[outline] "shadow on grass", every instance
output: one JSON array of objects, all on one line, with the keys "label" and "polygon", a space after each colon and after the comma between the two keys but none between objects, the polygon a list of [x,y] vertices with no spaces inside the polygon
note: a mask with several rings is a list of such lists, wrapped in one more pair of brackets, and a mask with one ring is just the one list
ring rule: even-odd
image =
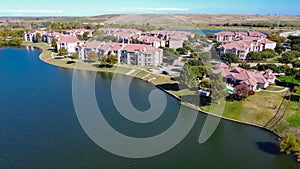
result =
[{"label": "shadow on grass", "polygon": [[72,64],[76,63],[76,61],[67,61],[66,64]]},{"label": "shadow on grass", "polygon": [[178,91],[181,89],[178,83],[177,85],[176,83],[174,84],[167,83],[165,84],[158,85],[156,86],[165,90]]},{"label": "shadow on grass", "polygon": [[106,64],[93,64],[94,67],[99,68],[112,68],[113,66],[114,65]]},{"label": "shadow on grass", "polygon": [[197,106],[205,106],[210,105],[211,101],[211,98],[209,97],[201,96],[197,94],[193,95],[186,95],[182,96],[182,100],[186,102],[190,103]]},{"label": "shadow on grass", "polygon": [[[298,102],[300,102],[300,96],[298,95],[292,94],[291,101]],[[289,95],[284,97],[286,98],[284,99],[289,100],[290,95],[289,97]]]},{"label": "shadow on grass", "polygon": [[277,155],[281,153],[280,152],[279,148],[276,143],[270,142],[256,142],[257,147],[261,150],[269,154],[273,154]]}]

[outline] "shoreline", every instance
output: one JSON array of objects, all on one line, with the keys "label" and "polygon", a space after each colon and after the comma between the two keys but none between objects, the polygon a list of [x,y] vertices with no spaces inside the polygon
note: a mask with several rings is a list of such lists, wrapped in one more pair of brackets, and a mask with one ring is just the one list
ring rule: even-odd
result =
[{"label": "shoreline", "polygon": [[[58,62],[51,62],[51,60],[55,60],[51,57],[51,52],[47,50],[47,51],[42,47],[39,46],[39,43],[35,44],[33,43],[30,43],[26,44],[22,44],[22,46],[28,46],[32,47],[37,48],[42,51],[40,55],[39,54],[39,59],[43,62],[53,66],[69,69],[76,69],[88,71],[93,71],[105,73],[117,73],[122,75],[129,76],[142,80],[157,88],[172,97],[179,101],[181,105],[185,106],[189,108],[204,114],[212,116],[228,121],[239,123],[245,125],[253,126],[272,133],[278,137],[278,139],[282,137],[274,131],[271,130],[263,126],[256,124],[248,122],[233,119],[214,114],[203,110],[200,108],[187,102],[182,101],[182,99],[176,95],[171,92],[166,90],[158,85],[162,85],[160,84],[155,84],[154,82],[138,77],[135,75],[118,72],[115,71],[117,66],[114,66],[113,69],[105,68],[107,69],[100,69],[90,64],[92,63],[86,63],[80,62],[86,65],[83,67],[75,67],[75,65],[74,64],[70,64],[62,63],[62,61],[67,61],[65,60],[58,60]],[[137,67],[133,67],[121,65],[118,65],[118,67],[131,69],[135,68],[144,71],[146,70]],[[50,57],[48,56],[47,58],[47,52],[50,52]],[[165,77],[166,76],[158,75],[161,77]],[[154,73],[148,72],[149,74],[153,74]],[[89,67],[85,67],[85,66],[89,65]],[[41,44],[45,46],[46,48],[45,44]],[[50,47],[49,45],[47,48]]]}]

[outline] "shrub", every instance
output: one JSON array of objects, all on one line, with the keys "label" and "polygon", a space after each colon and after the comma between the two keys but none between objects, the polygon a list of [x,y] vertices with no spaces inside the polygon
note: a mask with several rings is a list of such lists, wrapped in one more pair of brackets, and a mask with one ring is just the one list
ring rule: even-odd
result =
[{"label": "shrub", "polygon": [[250,90],[248,93],[248,95],[251,95],[249,96],[254,95],[255,95],[255,91],[254,90]]}]

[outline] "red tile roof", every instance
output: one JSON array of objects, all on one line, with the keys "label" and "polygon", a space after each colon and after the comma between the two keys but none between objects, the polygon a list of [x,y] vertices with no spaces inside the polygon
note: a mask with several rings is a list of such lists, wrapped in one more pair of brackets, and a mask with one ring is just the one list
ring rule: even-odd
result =
[{"label": "red tile roof", "polygon": [[128,44],[122,49],[125,50],[129,52],[132,52],[143,51],[147,54],[150,54],[154,53],[158,51],[162,51],[162,49],[156,48],[148,45],[140,44]]}]

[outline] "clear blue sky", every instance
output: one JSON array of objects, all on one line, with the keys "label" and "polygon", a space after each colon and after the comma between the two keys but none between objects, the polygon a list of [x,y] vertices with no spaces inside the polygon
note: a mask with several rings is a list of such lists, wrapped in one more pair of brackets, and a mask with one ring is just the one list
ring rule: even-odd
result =
[{"label": "clear blue sky", "polygon": [[141,13],[156,13],[171,14],[175,13],[220,14],[261,14],[294,15],[300,15],[300,0],[245,0],[103,0],[30,0],[0,0],[0,16],[85,16],[105,14],[109,14],[124,13],[128,14]]}]

